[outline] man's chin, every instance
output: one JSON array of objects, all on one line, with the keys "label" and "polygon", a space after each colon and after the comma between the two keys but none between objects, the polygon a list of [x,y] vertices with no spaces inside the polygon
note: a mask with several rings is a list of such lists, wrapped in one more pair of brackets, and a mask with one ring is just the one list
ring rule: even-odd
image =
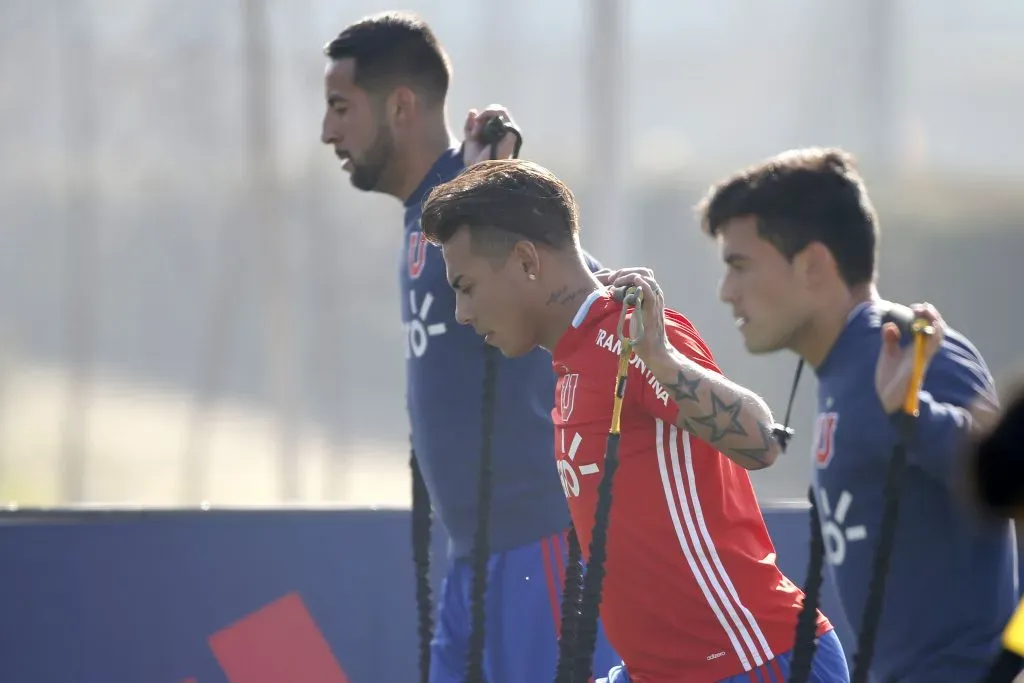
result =
[{"label": "man's chin", "polygon": [[784,349],[786,345],[779,343],[775,343],[745,335],[744,336],[744,345],[748,353],[752,355],[767,355]]},{"label": "man's chin", "polygon": [[499,346],[495,345],[494,347],[499,351],[504,358],[509,358],[509,359],[518,357],[524,354],[518,352],[518,350],[503,346]]},{"label": "man's chin", "polygon": [[514,346],[498,343],[500,344],[487,344],[498,349],[502,356],[509,359],[518,358],[527,355],[532,349],[532,347]]},{"label": "man's chin", "polygon": [[349,171],[350,184],[356,189],[361,191],[368,192],[378,191],[380,182],[380,175],[371,176],[357,168]]},{"label": "man's chin", "polygon": [[356,189],[360,191],[366,192],[370,192],[376,190],[376,185],[367,183],[358,178],[354,175],[350,175],[350,184]]},{"label": "man's chin", "polygon": [[747,342],[746,341],[745,346],[747,352],[752,355],[766,355],[772,353],[778,349],[767,347]]}]

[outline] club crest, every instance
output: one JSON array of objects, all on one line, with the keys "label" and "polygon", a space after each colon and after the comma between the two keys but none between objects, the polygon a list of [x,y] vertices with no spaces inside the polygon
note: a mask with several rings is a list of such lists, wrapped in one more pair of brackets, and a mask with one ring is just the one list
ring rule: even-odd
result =
[{"label": "club crest", "polygon": [[559,410],[561,418],[563,422],[568,422],[573,410],[575,397],[579,379],[579,373],[564,374],[559,381],[560,393]]},{"label": "club crest", "polygon": [[408,274],[411,279],[417,279],[421,274],[424,268],[426,261],[427,242],[425,237],[422,232],[417,230],[409,233],[408,237],[407,260]]},{"label": "club crest", "polygon": [[814,445],[814,463],[817,468],[824,469],[828,466],[834,454],[834,438],[839,416],[836,412],[819,413],[816,421]]}]

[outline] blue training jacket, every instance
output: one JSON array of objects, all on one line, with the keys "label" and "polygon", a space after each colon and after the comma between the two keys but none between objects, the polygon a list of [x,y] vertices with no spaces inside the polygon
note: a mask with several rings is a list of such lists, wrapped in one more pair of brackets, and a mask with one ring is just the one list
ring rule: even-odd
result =
[{"label": "blue training jacket", "polygon": [[[1015,537],[1009,522],[986,522],[969,513],[955,492],[956,459],[971,418],[966,408],[977,393],[994,395],[993,380],[978,350],[962,335],[952,329],[928,368],[920,398],[920,414],[908,453],[908,468],[903,480],[899,519],[872,668],[873,679],[879,682],[928,683],[979,680],[1000,646],[1000,633],[1016,604],[1017,590]],[[816,370],[819,383],[813,456],[815,488],[830,568],[849,625],[859,634],[881,523],[887,465],[897,441],[896,427],[881,407],[874,385],[875,367],[881,346],[882,302],[870,302],[855,309],[825,361]]]},{"label": "blue training jacket", "polygon": [[[449,149],[435,163],[419,187],[405,204],[405,228],[399,263],[402,320],[405,329],[406,389],[413,445],[434,509],[452,540],[452,552],[459,557],[470,554],[477,522],[477,483],[482,445],[482,396],[485,344],[471,327],[456,323],[454,293],[448,283],[441,250],[425,241],[420,230],[421,204],[432,188],[456,176],[464,168],[460,149]],[[492,436],[493,484],[490,518],[490,542],[493,553],[511,549],[568,529],[569,513],[557,473],[553,447],[553,428],[550,420],[555,384],[550,354],[539,347],[522,358],[508,359],[499,356],[494,431]],[[592,270],[600,266],[590,258]]]}]

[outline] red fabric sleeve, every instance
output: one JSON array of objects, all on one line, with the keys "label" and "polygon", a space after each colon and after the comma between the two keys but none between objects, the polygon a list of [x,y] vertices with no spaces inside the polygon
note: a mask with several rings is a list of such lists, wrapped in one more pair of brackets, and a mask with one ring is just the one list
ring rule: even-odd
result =
[{"label": "red fabric sleeve", "polygon": [[[678,408],[671,393],[662,386],[639,359],[634,357],[629,368],[626,393],[634,398],[645,411],[657,418],[669,423],[674,423],[678,412]],[[709,349],[691,323],[683,316],[673,311],[666,311],[666,334],[671,345],[684,356],[703,367],[716,373],[721,374]]]}]

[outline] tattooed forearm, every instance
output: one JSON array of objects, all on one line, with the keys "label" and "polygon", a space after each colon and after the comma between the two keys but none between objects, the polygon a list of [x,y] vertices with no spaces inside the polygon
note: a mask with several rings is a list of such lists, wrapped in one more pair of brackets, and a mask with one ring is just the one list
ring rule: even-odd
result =
[{"label": "tattooed forearm", "polygon": [[688,378],[681,370],[676,373],[675,381],[669,384],[663,384],[664,388],[668,390],[673,396],[673,399],[677,402],[685,400],[695,401],[699,400],[696,391],[701,382],[701,377]]},{"label": "tattooed forearm", "polygon": [[709,442],[717,443],[730,434],[734,434],[746,437],[747,433],[738,419],[742,406],[742,399],[738,399],[728,404],[723,401],[715,391],[711,389],[710,393],[711,401],[711,412],[707,415],[691,418],[692,422],[704,426],[710,430]]},{"label": "tattooed forearm", "polygon": [[647,364],[655,377],[669,393],[679,408],[676,425],[715,447],[725,455],[746,469],[760,469],[773,464],[779,452],[779,447],[768,425],[772,424],[772,417],[764,401],[750,391],[731,382],[722,376],[705,369],[675,351],[668,356]]},{"label": "tattooed forearm", "polygon": [[766,423],[757,422],[757,434],[760,441],[759,445],[748,448],[732,448],[734,455],[747,459],[752,464],[743,466],[749,469],[761,469],[769,466],[774,462],[778,447],[771,428]]}]

